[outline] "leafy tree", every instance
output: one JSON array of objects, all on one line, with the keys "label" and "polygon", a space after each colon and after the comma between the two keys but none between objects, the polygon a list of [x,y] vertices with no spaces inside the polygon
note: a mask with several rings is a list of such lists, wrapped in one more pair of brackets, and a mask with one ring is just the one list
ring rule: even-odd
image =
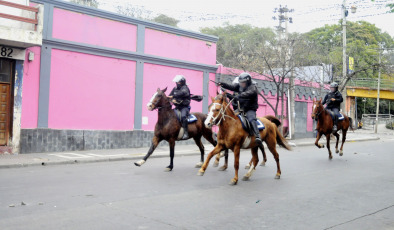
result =
[{"label": "leafy tree", "polygon": [[95,8],[99,8],[98,7],[99,4],[97,0],[71,0],[72,3],[76,3],[77,4],[86,6]]},{"label": "leafy tree", "polygon": [[245,69],[245,66],[239,61],[244,58],[246,54],[245,51],[253,49],[253,47],[257,48],[261,43],[265,43],[265,41],[275,38],[275,32],[270,28],[262,28],[254,27],[250,25],[246,24],[238,25],[231,25],[227,22],[223,27],[203,28],[201,30],[202,33],[218,36],[219,38],[217,45],[217,61],[225,66],[235,68]]},{"label": "leafy tree", "polygon": [[179,22],[180,21],[176,19],[163,14],[160,14],[160,15],[154,18],[153,21],[159,23],[168,25],[172,26],[177,27],[177,25]]},{"label": "leafy tree", "polygon": [[[378,69],[378,52],[380,47],[385,49],[394,47],[394,39],[387,33],[382,33],[380,29],[373,24],[363,21],[356,22],[347,22],[347,55],[354,58],[356,71],[347,75],[345,79],[342,78],[342,30],[341,25],[326,25],[323,27],[315,29],[305,34],[305,38],[310,42],[316,44],[316,52],[313,59],[309,60],[313,63],[331,63],[334,67],[334,75],[337,81],[340,81],[341,89],[342,91],[349,80],[355,77],[362,78],[366,78],[377,77]],[[388,64],[388,56],[383,56],[381,65],[383,73],[387,73],[389,65]]]}]

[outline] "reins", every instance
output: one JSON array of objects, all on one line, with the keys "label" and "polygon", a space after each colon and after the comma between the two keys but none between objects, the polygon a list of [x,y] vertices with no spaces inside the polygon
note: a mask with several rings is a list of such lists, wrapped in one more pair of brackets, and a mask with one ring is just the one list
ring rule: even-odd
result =
[{"label": "reins", "polygon": [[219,116],[222,115],[218,123],[216,123],[216,124],[218,127],[223,119],[224,121],[226,116],[234,120],[235,120],[234,118],[226,114],[225,113],[225,112],[231,103],[234,99],[234,97],[227,105],[223,111],[223,104],[218,103],[214,103],[211,105],[220,105],[221,107],[221,108],[218,115],[217,116],[213,118],[212,122],[215,124],[216,119],[218,119]]}]

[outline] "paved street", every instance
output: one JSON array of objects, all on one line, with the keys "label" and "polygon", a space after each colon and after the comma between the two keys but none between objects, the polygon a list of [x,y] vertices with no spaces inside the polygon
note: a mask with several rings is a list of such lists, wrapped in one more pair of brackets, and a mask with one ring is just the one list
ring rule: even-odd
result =
[{"label": "paved street", "polygon": [[[169,162],[169,158],[153,158],[140,168],[133,165],[131,160],[85,164],[72,164],[0,169],[0,229],[204,229],[394,229],[394,138],[389,136],[377,141],[355,142],[345,144],[343,158],[334,153],[333,161],[328,160],[327,149],[318,149],[313,146],[296,147],[290,152],[280,148],[282,175],[280,180],[274,180],[276,168],[272,155],[268,152],[267,166],[258,168],[250,181],[241,181],[235,186],[227,185],[235,173],[231,165],[226,172],[218,171],[210,165],[203,177],[196,175],[198,170],[193,165],[199,161],[196,155],[175,157],[175,167],[173,172],[167,173],[163,171]],[[240,178],[247,172],[243,167],[250,160],[250,154],[246,150],[241,156]],[[233,156],[229,160],[232,165]]]}]

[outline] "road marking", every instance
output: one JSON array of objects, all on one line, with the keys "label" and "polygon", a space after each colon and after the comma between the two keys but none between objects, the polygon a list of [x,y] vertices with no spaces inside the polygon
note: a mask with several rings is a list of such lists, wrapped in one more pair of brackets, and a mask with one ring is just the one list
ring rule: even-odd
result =
[{"label": "road marking", "polygon": [[[55,156],[69,159],[82,158],[89,158],[94,156],[91,156],[82,154],[70,153],[62,153],[60,154],[49,154],[47,155],[51,155]],[[72,156],[67,156],[70,155]]]}]

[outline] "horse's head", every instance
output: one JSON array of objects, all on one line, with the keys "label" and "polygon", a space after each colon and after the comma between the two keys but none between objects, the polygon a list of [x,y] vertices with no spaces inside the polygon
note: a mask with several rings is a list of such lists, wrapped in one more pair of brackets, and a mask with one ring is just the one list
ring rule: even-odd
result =
[{"label": "horse's head", "polygon": [[164,106],[168,101],[168,99],[165,93],[167,89],[167,86],[165,89],[161,90],[158,88],[147,105],[147,107],[149,111],[153,111],[153,110]]},{"label": "horse's head", "polygon": [[209,113],[204,123],[207,128],[211,128],[213,125],[217,125],[221,120],[224,115],[224,112],[227,106],[226,92],[221,93],[223,94],[217,94],[217,96],[215,98],[211,97],[212,103],[208,108]]},{"label": "horse's head", "polygon": [[315,120],[317,120],[319,115],[321,114],[324,109],[323,104],[322,106],[322,102],[321,98],[320,100],[315,100],[314,98],[313,102],[311,118]]}]

